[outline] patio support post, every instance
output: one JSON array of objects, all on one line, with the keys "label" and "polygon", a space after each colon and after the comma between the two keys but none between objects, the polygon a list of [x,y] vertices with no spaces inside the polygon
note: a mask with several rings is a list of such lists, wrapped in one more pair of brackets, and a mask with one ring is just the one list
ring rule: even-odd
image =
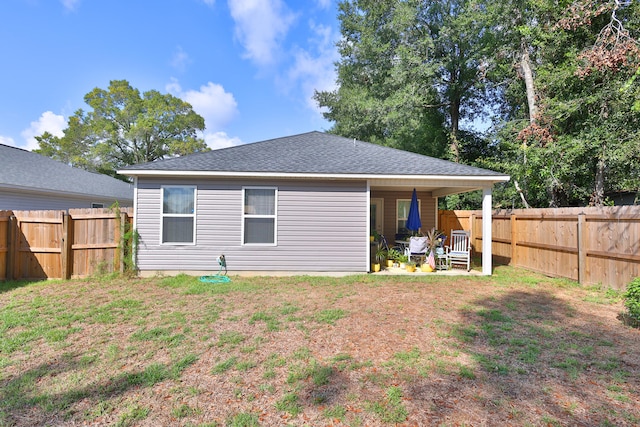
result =
[{"label": "patio support post", "polygon": [[491,209],[492,205],[492,187],[483,188],[482,215],[482,275],[492,275],[492,213]]}]

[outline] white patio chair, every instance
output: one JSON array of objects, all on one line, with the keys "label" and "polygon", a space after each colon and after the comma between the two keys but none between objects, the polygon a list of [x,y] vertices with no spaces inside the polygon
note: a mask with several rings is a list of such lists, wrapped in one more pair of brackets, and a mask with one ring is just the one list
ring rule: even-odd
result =
[{"label": "white patio chair", "polygon": [[427,245],[426,237],[411,237],[409,241],[409,245],[405,248],[405,256],[406,254],[410,262],[412,257],[417,258],[426,257],[428,248]]},{"label": "white patio chair", "polygon": [[470,271],[471,248],[470,233],[469,231],[461,230],[451,230],[451,243],[445,247],[449,265],[452,267],[455,265],[459,265],[466,266],[467,271]]}]

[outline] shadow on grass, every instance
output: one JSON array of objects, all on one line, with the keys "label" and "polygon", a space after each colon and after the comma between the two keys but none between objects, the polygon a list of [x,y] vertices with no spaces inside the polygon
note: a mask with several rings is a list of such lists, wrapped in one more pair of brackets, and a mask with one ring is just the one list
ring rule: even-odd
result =
[{"label": "shadow on grass", "polygon": [[0,281],[0,294],[16,289],[24,287],[35,284],[47,282],[47,280],[22,280],[18,281]]},{"label": "shadow on grass", "polygon": [[456,402],[464,395],[466,413],[491,415],[483,420],[495,425],[520,424],[569,425],[632,425],[640,423],[640,413],[637,406],[640,384],[637,373],[639,344],[624,326],[606,327],[608,321],[597,312],[581,313],[561,299],[542,291],[512,291],[502,295],[474,301],[474,309],[463,309],[460,314],[464,320],[463,333],[458,334],[459,350],[468,356],[469,364],[449,380],[434,382],[429,378],[413,382],[410,386],[410,397],[433,410],[438,421],[447,420],[454,412],[458,414]]},{"label": "shadow on grass", "polygon": [[[37,388],[39,382],[46,378],[56,377],[67,372],[71,372],[84,369],[93,362],[86,362],[80,357],[69,356],[49,363],[44,363],[26,371],[15,377],[10,377],[0,381],[0,425],[5,423],[9,425],[20,424],[17,420],[30,418],[30,422],[40,425],[50,421],[49,415],[59,416],[75,403],[87,399],[95,401],[106,400],[118,395],[123,394],[134,387],[150,387],[164,380],[179,378],[181,372],[198,359],[193,355],[188,355],[181,360],[171,365],[155,363],[148,365],[144,370],[131,372],[121,373],[116,376],[103,381],[95,382],[80,388],[64,387],[67,391],[60,393],[39,392]],[[34,417],[41,417],[41,420],[34,420]]]}]

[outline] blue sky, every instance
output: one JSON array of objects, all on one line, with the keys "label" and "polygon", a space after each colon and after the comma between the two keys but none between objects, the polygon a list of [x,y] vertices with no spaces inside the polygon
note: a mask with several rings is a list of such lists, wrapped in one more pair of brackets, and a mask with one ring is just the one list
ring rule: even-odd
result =
[{"label": "blue sky", "polygon": [[110,80],[125,80],[142,92],[153,89],[179,97],[190,103],[205,119],[206,129],[203,136],[211,148],[218,148],[316,130],[328,130],[332,124],[323,119],[311,97],[314,90],[332,90],[335,84],[334,62],[339,59],[335,46],[339,36],[336,0],[164,0],[158,1],[118,0],[1,0],[0,8],[0,143],[28,149],[38,148],[34,137],[48,131],[60,137],[70,115],[80,108],[89,110],[83,96],[97,87],[107,90]]}]

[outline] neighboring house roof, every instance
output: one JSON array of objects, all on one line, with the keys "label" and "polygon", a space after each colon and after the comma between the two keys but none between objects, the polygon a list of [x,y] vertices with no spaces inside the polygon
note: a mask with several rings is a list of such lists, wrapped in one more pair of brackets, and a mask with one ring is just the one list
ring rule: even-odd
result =
[{"label": "neighboring house roof", "polygon": [[106,175],[89,172],[32,152],[18,148],[0,144],[0,188],[5,188],[21,190],[29,190],[50,193],[60,193],[83,196],[91,196],[116,200],[133,200],[133,186],[122,181]]},{"label": "neighboring house roof", "polygon": [[119,172],[128,175],[173,175],[177,174],[200,175],[215,172],[231,175],[236,175],[249,173],[257,175],[293,175],[370,176],[386,176],[407,177],[411,176],[472,177],[498,181],[508,180],[508,176],[500,173],[392,148],[326,133],[314,131],[302,134],[274,139],[196,154],[125,167]]}]

